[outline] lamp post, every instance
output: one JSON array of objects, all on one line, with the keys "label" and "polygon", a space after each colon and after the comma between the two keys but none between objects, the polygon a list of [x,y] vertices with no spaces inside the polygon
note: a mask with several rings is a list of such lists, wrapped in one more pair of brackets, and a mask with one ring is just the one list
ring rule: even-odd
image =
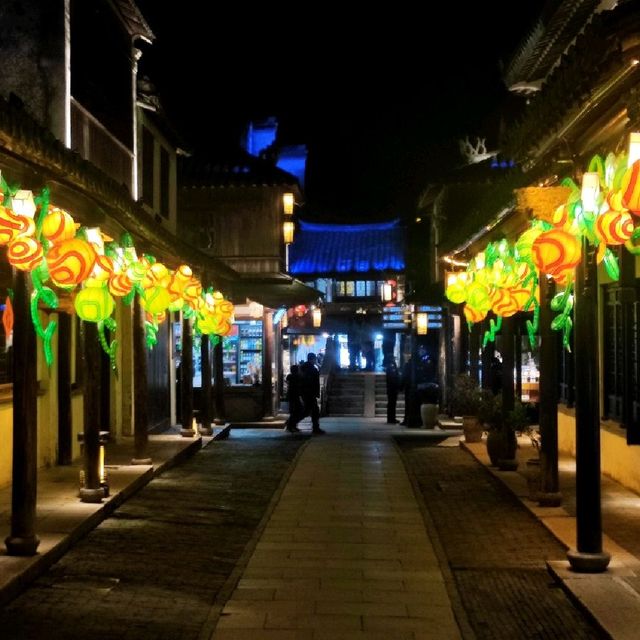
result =
[{"label": "lamp post", "polygon": [[[574,319],[575,341],[577,346],[575,358],[576,406],[576,509],[577,549],[567,552],[568,561],[575,572],[594,573],[605,571],[609,563],[610,555],[602,551],[600,429],[598,346],[597,272],[595,248],[583,237],[581,261],[576,270]],[[585,212],[593,214],[597,211],[598,174],[585,173],[583,178],[582,205]]]}]

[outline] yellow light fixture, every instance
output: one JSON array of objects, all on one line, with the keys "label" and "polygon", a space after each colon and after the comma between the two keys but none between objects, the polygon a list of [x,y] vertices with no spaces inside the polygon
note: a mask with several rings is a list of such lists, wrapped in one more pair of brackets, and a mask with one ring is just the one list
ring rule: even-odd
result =
[{"label": "yellow light fixture", "polygon": [[283,235],[285,244],[289,244],[293,242],[294,234],[294,223],[291,221],[287,221],[283,223]]},{"label": "yellow light fixture", "polygon": [[321,309],[316,307],[312,310],[313,326],[315,328],[317,328],[321,327],[322,319],[322,313]]},{"label": "yellow light fixture", "polygon": [[294,198],[294,194],[289,192],[283,194],[283,207],[285,215],[293,215],[294,203],[295,203]]},{"label": "yellow light fixture", "polygon": [[28,190],[18,190],[15,195],[11,198],[12,206],[14,213],[30,218],[34,218],[36,210],[36,206],[34,200],[32,191]]},{"label": "yellow light fixture", "polygon": [[100,484],[103,485],[106,483],[105,462],[105,450],[104,445],[101,444],[99,448],[99,476]]},{"label": "yellow light fixture", "polygon": [[381,293],[381,297],[383,302],[388,302],[392,301],[393,297],[393,287],[390,282],[386,282],[382,284]]},{"label": "yellow light fixture", "polygon": [[425,312],[420,312],[416,314],[416,331],[417,335],[426,335],[428,331],[428,314]]},{"label": "yellow light fixture", "polygon": [[597,212],[598,208],[597,202],[600,189],[599,176],[597,172],[587,172],[583,174],[581,193],[581,197],[583,210],[594,213]]},{"label": "yellow light fixture", "polygon": [[640,159],[640,132],[631,132],[629,138],[628,165],[629,167],[636,161]]}]

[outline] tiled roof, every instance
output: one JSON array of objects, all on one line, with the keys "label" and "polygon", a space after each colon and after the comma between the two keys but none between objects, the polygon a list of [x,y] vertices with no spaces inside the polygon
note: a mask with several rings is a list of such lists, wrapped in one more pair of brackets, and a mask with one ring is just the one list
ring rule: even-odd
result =
[{"label": "tiled roof", "polygon": [[398,219],[390,222],[367,224],[321,224],[300,221],[294,243],[290,246],[289,265],[291,274],[316,274],[361,273],[386,270],[399,271],[405,269],[405,232]]},{"label": "tiled roof", "polygon": [[115,0],[115,4],[130,34],[134,37],[140,37],[150,42],[155,41],[155,36],[139,9],[133,0]]},{"label": "tiled roof", "polygon": [[278,168],[271,162],[265,159],[253,156],[241,150],[237,150],[221,160],[195,156],[181,159],[179,171],[179,184],[183,186],[240,187],[252,186],[297,185],[297,179],[290,174]]}]

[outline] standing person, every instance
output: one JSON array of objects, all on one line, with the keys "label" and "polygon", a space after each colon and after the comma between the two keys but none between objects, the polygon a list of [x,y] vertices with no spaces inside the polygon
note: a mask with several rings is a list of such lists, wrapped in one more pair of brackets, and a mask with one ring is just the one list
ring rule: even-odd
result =
[{"label": "standing person", "polygon": [[397,365],[394,357],[390,356],[387,361],[385,369],[386,373],[387,411],[387,424],[396,424],[399,422],[396,418],[396,406],[398,393],[400,386],[400,377]]},{"label": "standing person", "polygon": [[304,405],[304,416],[310,415],[312,422],[312,432],[315,434],[323,434],[326,432],[319,427],[319,408],[317,400],[320,395],[320,380],[319,371],[316,365],[316,354],[311,352],[307,355],[307,360],[301,367],[301,394]]},{"label": "standing person", "polygon": [[300,430],[296,425],[303,416],[304,412],[301,396],[301,379],[298,365],[291,365],[291,372],[286,376],[287,388],[287,398],[289,406],[289,417],[286,422],[285,427],[288,432],[299,432]]}]

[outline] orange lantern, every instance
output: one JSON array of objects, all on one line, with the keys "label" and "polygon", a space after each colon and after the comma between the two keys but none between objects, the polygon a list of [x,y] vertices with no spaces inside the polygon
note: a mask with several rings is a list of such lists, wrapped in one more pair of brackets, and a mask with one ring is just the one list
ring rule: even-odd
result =
[{"label": "orange lantern", "polygon": [[640,160],[637,160],[628,168],[623,177],[621,183],[622,203],[624,207],[636,214],[640,214]]},{"label": "orange lantern", "polygon": [[80,238],[74,238],[53,246],[48,252],[46,258],[50,276],[53,282],[59,286],[74,286],[87,279],[91,272],[96,260],[96,252],[90,243]]},{"label": "orange lantern", "polygon": [[491,307],[490,292],[489,288],[477,282],[474,282],[467,286],[467,305],[479,311],[487,312]]},{"label": "orange lantern", "polygon": [[487,311],[480,311],[468,306],[470,305],[465,305],[463,309],[464,314],[467,321],[471,323],[476,323],[481,321],[487,316]]},{"label": "orange lantern", "polygon": [[170,295],[166,288],[157,286],[145,290],[144,295],[141,299],[141,305],[146,311],[154,315],[164,312],[168,307],[171,302]]},{"label": "orange lantern", "polygon": [[201,297],[202,293],[202,286],[200,282],[197,278],[191,278],[188,284],[184,287],[183,292],[183,296],[185,300],[193,305],[197,299]]},{"label": "orange lantern", "polygon": [[629,213],[617,211],[608,211],[596,217],[595,223],[596,231],[599,238],[608,245],[618,245],[623,244],[632,236],[634,229],[634,224],[632,216]]},{"label": "orange lantern", "polygon": [[180,265],[173,274],[169,287],[169,291],[174,299],[181,297],[184,289],[191,280],[193,275],[192,269],[187,265]]},{"label": "orange lantern", "polygon": [[164,264],[157,262],[150,266],[146,272],[142,281],[142,288],[147,289],[156,286],[167,288],[171,281],[171,274]]},{"label": "orange lantern", "polygon": [[60,209],[52,209],[43,220],[42,229],[43,236],[53,243],[57,243],[74,238],[76,231],[74,220],[67,212]]},{"label": "orange lantern", "polygon": [[122,273],[112,273],[108,282],[108,287],[111,294],[117,297],[125,296],[130,293],[133,286],[133,283],[126,273],[120,272]]},{"label": "orange lantern", "polygon": [[581,256],[581,248],[580,239],[561,229],[553,229],[541,233],[534,241],[532,247],[532,254],[533,262],[540,272],[551,275],[574,268],[579,263]]},{"label": "orange lantern", "polygon": [[8,249],[7,258],[11,265],[22,271],[31,271],[40,264],[43,256],[43,249],[41,244],[31,237],[22,237],[20,236],[10,243]]},{"label": "orange lantern", "polygon": [[78,315],[82,320],[90,322],[98,322],[103,321],[112,315],[115,306],[114,301],[108,290],[104,287],[86,287],[77,293],[74,302],[74,306]]},{"label": "orange lantern", "polygon": [[504,317],[509,317],[515,314],[519,309],[517,300],[508,289],[496,289],[491,296],[491,309],[496,315]]},{"label": "orange lantern", "polygon": [[16,214],[10,209],[0,206],[0,245],[6,245],[19,236],[32,236],[35,231],[35,224],[33,219],[28,217]]}]

